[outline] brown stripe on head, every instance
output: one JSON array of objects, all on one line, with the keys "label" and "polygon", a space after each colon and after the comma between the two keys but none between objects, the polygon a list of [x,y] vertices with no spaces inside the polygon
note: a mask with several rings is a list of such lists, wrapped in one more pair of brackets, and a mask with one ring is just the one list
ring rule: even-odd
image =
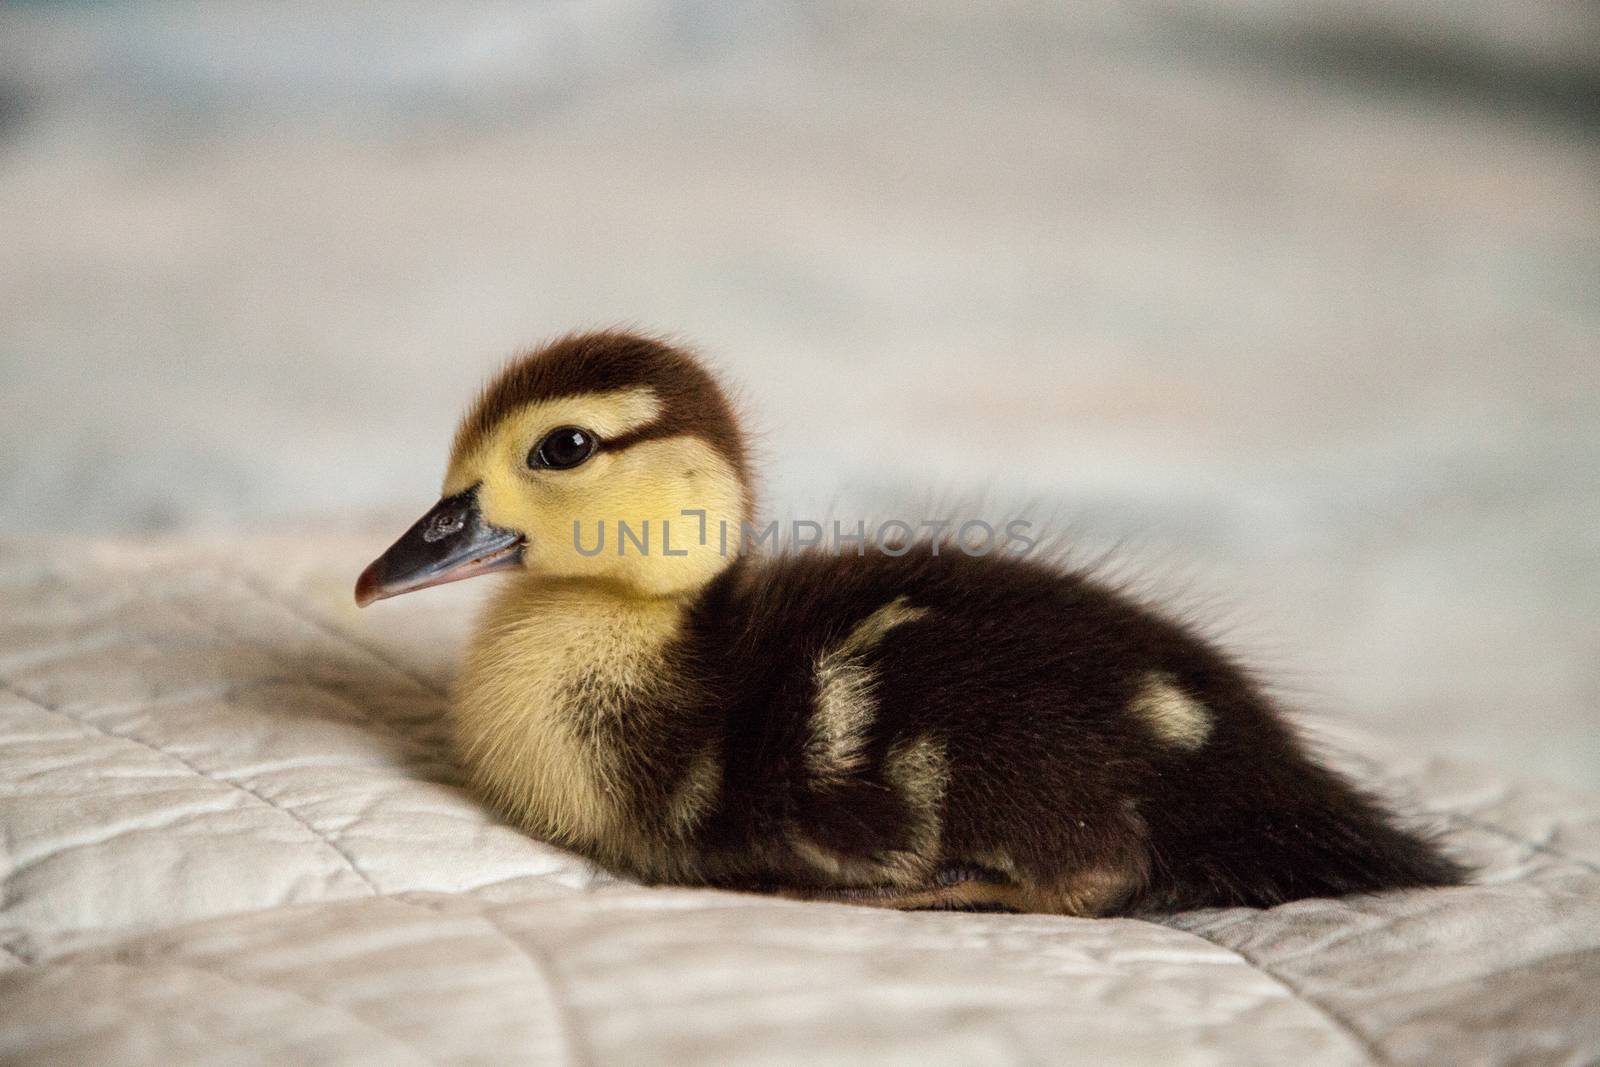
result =
[{"label": "brown stripe on head", "polygon": [[484,391],[461,425],[451,452],[456,459],[474,451],[504,419],[530,403],[543,400],[648,388],[660,404],[660,414],[651,422],[601,444],[602,448],[621,449],[642,441],[684,435],[702,438],[727,460],[745,488],[747,515],[749,510],[749,463],[745,444],[732,409],[717,382],[689,352],[659,340],[623,330],[569,334],[512,361]]}]

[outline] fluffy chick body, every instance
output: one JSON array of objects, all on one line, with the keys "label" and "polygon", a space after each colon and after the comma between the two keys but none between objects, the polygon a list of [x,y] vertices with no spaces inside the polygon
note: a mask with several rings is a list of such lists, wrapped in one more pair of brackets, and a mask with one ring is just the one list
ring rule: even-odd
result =
[{"label": "fluffy chick body", "polygon": [[[1092,915],[1283,900],[1459,881],[1460,869],[1355,787],[1311,758],[1260,686],[1204,638],[1083,574],[1008,555],[973,557],[936,542],[842,555],[734,556],[692,537],[675,557],[614,547],[587,555],[571,522],[684,523],[685,510],[739,527],[751,498],[742,438],[714,382],[685,354],[647,338],[603,333],[567,339],[523,360],[490,388],[459,434],[445,493],[472,499],[495,528],[521,532],[522,565],[486,608],[457,683],[452,718],[461,758],[477,790],[517,825],[628,877],[651,883],[715,886],[905,908],[1006,909]],[[542,436],[564,423],[594,427],[607,461],[554,472],[533,462]]]}]

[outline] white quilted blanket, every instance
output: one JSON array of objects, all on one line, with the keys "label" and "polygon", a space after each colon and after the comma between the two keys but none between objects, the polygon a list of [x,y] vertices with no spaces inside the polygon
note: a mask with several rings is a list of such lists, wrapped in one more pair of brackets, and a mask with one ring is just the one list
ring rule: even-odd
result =
[{"label": "white quilted blanket", "polygon": [[474,592],[437,591],[355,614],[349,582],[383,534],[361,539],[288,537],[227,545],[9,544],[0,549],[0,809],[5,877],[0,942],[0,1056],[26,1064],[365,1064],[983,1062],[1374,1064],[1584,1063],[1600,1054],[1600,799],[1366,746],[1358,766],[1436,817],[1454,849],[1483,867],[1478,885],[1454,890],[1184,915],[1166,923],[999,915],[903,914],[617,884],[568,855],[496,824],[460,787],[442,745],[443,696]]}]

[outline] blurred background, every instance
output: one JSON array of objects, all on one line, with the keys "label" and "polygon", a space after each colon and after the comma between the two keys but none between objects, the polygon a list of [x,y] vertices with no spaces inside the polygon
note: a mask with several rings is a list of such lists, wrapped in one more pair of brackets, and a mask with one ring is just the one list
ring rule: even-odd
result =
[{"label": "blurred background", "polygon": [[1195,595],[1298,698],[1413,746],[1579,785],[1600,786],[1600,10],[1594,0],[1217,0],[1211,3],[920,0],[871,4],[688,0],[502,3],[10,3],[0,6],[0,494],[8,535],[135,538],[372,528],[374,553],[434,498],[452,425],[480,381],[518,348],[572,327],[632,323],[689,339],[723,368],[757,431],[773,514],[880,512],[912,490],[983,501],[990,517],[1030,502],[1093,541],[1120,540],[1130,567]]}]

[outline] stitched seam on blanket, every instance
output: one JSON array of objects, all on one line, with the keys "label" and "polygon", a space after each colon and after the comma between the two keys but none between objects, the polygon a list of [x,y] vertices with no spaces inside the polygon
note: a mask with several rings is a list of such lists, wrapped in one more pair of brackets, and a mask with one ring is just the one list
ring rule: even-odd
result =
[{"label": "stitched seam on blanket", "polygon": [[[91,851],[128,834],[163,834],[182,824],[195,819],[240,810],[234,802],[237,794],[230,791],[219,796],[227,802],[222,806],[190,809],[175,812],[169,809],[160,811],[156,818],[119,828],[112,826],[103,827],[103,835],[77,837],[56,847],[37,851],[20,860],[15,857],[6,875],[8,881],[22,876],[41,864],[81,851]],[[184,769],[180,767],[172,775],[173,779],[192,780],[192,775],[181,773]]]},{"label": "stitched seam on blanket", "polygon": [[1347,1018],[1327,1004],[1306,994],[1295,984],[1238,948],[1196,931],[1168,925],[1147,919],[1137,919],[1143,922],[1197,938],[1230,953],[1254,970],[1272,981],[1289,994],[1292,999],[1310,1008],[1323,1018],[1331,1027],[1349,1039],[1367,1058],[1370,1063],[1383,1065],[1390,1062],[1380,1051],[1374,1042],[1363,1033]]},{"label": "stitched seam on blanket", "polygon": [[440,700],[449,700],[447,691],[398,664],[382,653],[312,614],[299,605],[277,593],[259,579],[247,572],[214,565],[215,572],[221,576],[232,579],[261,601],[269,603],[286,611],[301,622],[372,659]]},{"label": "stitched seam on blanket", "polygon": [[[313,687],[354,712],[353,719],[360,724],[370,726],[423,753],[440,766],[451,770],[459,776],[459,768],[420,737],[414,736],[373,715],[364,707],[347,695],[300,678],[302,683]],[[185,607],[176,595],[160,598],[160,603],[172,608],[198,630],[209,635],[220,636],[260,654],[289,674],[298,673],[297,668],[267,646],[252,640],[237,631],[225,628],[219,624],[207,623]]]},{"label": "stitched seam on blanket", "polygon": [[1525,838],[1510,830],[1459,812],[1447,810],[1430,810],[1428,814],[1445,819],[1458,825],[1483,831],[1524,846],[1534,852],[1549,856],[1572,864],[1594,874],[1600,875],[1600,866],[1544,843]]},{"label": "stitched seam on blanket", "polygon": [[[369,1032],[382,1036],[416,1057],[424,1064],[436,1065],[438,1061],[395,1033],[363,1017],[350,1007],[322,999],[292,988],[282,986],[251,977],[241,976],[186,960],[179,960],[168,957],[156,957],[149,961],[158,967],[186,971],[205,975],[213,979],[248,990],[266,990],[284,995],[347,1018]],[[124,957],[108,960],[95,960],[96,965],[108,965],[137,971],[143,961]]]},{"label": "stitched seam on blanket", "polygon": [[[469,913],[488,927],[498,938],[525,958],[537,974],[547,990],[549,1002],[567,1054],[567,1062],[584,1067],[596,1062],[581,1029],[574,1020],[550,965],[542,955],[510,934],[485,907],[480,911]],[[455,916],[459,913],[435,907],[405,896],[392,896],[391,899],[434,916]]]},{"label": "stitched seam on blanket", "polygon": [[[481,891],[525,878],[542,876],[516,875],[451,890],[440,890],[409,888],[378,892],[364,897],[282,903],[235,908],[183,920],[175,926],[166,927],[165,932],[210,922],[274,912],[299,910],[347,903],[351,900],[396,902],[415,908],[424,908],[435,915],[446,916],[454,913],[425,905],[412,898],[420,894],[451,900],[479,900],[476,896]],[[16,947],[27,939],[28,933],[17,927],[22,936],[10,944],[0,943],[0,950],[29,965],[50,966],[72,961],[80,954],[112,951],[150,935],[148,930],[119,930],[94,927],[81,927],[50,931],[55,934],[91,934],[103,939],[53,955],[45,944],[37,951]],[[0,977],[7,973],[0,969]]]},{"label": "stitched seam on blanket", "polygon": [[55,714],[111,738],[134,744],[161,755],[185,767],[195,774],[210,781],[239,790],[266,806],[292,819],[341,858],[346,866],[376,895],[382,893],[376,883],[359,865],[345,848],[290,806],[276,802],[244,782],[210,773],[179,754],[132,734],[116,732],[85,718],[50,704],[20,689],[8,680],[0,678],[0,688],[47,712]]}]

